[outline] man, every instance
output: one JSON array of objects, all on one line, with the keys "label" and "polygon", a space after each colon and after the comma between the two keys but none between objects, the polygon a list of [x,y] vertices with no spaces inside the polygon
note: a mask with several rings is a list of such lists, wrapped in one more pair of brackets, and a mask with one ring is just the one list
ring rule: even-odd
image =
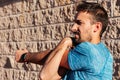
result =
[{"label": "man", "polygon": [[113,63],[113,59],[112,56],[109,51],[106,47],[101,41],[101,37],[103,33],[106,29],[108,22],[108,17],[107,13],[103,7],[96,3],[90,3],[84,2],[78,5],[76,10],[77,12],[75,19],[75,23],[72,28],[71,30],[75,35],[75,37],[73,38],[67,37],[62,40],[57,46],[54,50],[48,50],[34,54],[29,54],[31,53],[26,50],[18,50],[16,53],[16,61],[21,62],[30,62],[34,63],[43,64],[43,67],[41,71],[40,72],[40,80],[57,80],[61,79],[66,80],[112,80]]}]

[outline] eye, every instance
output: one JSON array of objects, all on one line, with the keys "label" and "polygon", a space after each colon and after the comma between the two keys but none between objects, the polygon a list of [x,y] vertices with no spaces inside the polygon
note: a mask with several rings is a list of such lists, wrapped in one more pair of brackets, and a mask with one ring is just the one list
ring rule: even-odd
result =
[{"label": "eye", "polygon": [[81,25],[83,23],[79,20],[74,20],[75,23],[79,25]]}]

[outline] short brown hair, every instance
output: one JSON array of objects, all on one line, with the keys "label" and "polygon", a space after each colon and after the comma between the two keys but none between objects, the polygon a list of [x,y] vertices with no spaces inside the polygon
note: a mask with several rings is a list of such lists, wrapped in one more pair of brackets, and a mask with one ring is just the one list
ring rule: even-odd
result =
[{"label": "short brown hair", "polygon": [[108,16],[107,12],[100,4],[96,3],[90,3],[83,1],[82,2],[82,3],[78,5],[77,6],[76,10],[78,13],[81,12],[86,12],[92,15],[93,17],[93,21],[101,22],[103,26],[102,25],[102,30],[100,35],[101,37],[104,31],[105,31],[107,26],[108,26]]}]

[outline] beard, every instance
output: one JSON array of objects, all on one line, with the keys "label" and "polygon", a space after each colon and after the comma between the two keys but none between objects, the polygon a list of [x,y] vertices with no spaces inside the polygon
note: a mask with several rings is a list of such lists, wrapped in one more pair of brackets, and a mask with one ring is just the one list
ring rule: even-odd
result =
[{"label": "beard", "polygon": [[90,34],[88,33],[86,33],[86,36],[82,36],[80,32],[79,32],[75,33],[74,37],[75,35],[75,40],[77,44],[84,42],[91,42],[92,38]]},{"label": "beard", "polygon": [[81,36],[79,36],[80,32],[78,30],[77,32],[73,32],[72,37],[74,41],[73,40],[74,44],[75,45],[76,45],[82,42],[79,41],[81,40]]}]

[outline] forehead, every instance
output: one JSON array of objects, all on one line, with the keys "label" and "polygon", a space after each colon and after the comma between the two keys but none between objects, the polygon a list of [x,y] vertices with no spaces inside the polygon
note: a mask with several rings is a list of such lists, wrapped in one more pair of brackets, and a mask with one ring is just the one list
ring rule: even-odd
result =
[{"label": "forehead", "polygon": [[79,12],[76,17],[76,20],[86,21],[90,21],[92,17],[89,13],[85,12]]}]

